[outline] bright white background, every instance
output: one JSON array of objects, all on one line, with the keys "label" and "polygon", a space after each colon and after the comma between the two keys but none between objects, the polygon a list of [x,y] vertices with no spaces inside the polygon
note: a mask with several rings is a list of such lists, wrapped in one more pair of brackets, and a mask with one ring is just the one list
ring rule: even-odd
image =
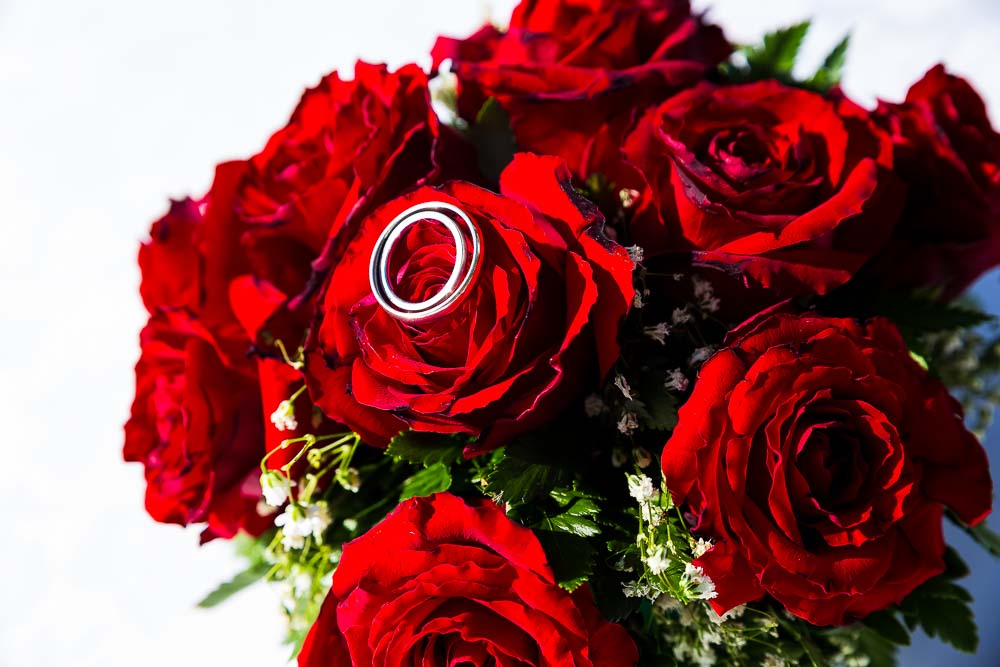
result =
[{"label": "bright white background", "polygon": [[[143,514],[141,469],[120,463],[121,429],[130,401],[138,332],[145,318],[137,296],[136,247],[151,221],[163,211],[167,197],[201,193],[208,186],[215,162],[254,153],[287,117],[302,89],[333,68],[348,69],[356,57],[398,65],[410,59],[422,63],[436,33],[466,35],[481,23],[492,4],[494,17],[504,21],[514,1],[312,0],[258,1],[0,0],[0,503],[5,515],[0,547],[0,667],[71,666],[281,665],[286,655],[276,592],[260,586],[209,612],[193,608],[200,596],[239,567],[225,543],[197,549],[197,533],[155,524]],[[766,29],[812,16],[817,20],[804,59],[812,64],[849,29],[855,31],[845,88],[865,104],[879,95],[893,100],[938,59],[972,78],[996,111],[1000,109],[999,4],[991,0],[716,0],[712,14],[736,41],[754,40]],[[996,567],[977,557],[980,620],[987,635],[1000,610],[988,594],[996,579]],[[954,660],[940,652],[911,651],[903,664],[987,664],[997,641],[991,638],[981,659]],[[995,274],[980,290],[996,313],[1000,306]]]}]

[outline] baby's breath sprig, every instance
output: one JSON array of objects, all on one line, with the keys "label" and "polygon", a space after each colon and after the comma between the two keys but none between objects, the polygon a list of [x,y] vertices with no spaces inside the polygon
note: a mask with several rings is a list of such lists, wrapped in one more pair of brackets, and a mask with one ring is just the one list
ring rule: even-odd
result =
[{"label": "baby's breath sprig", "polygon": [[664,593],[682,603],[710,599],[716,596],[714,582],[692,561],[697,557],[696,552],[705,550],[705,540],[699,541],[692,536],[678,508],[674,505],[670,493],[655,487],[652,479],[640,471],[626,476],[630,494],[638,504],[639,530],[635,544],[642,567],[642,572],[637,580],[627,585],[626,594],[633,597],[645,597],[654,600]]}]

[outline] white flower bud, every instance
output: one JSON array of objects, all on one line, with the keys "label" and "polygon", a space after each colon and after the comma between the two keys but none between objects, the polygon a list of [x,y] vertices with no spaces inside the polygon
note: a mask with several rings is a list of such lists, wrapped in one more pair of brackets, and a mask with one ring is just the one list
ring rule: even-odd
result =
[{"label": "white flower bud", "polygon": [[279,403],[277,409],[270,415],[270,420],[278,431],[295,431],[298,427],[298,423],[295,416],[294,403],[288,400],[284,400]]}]

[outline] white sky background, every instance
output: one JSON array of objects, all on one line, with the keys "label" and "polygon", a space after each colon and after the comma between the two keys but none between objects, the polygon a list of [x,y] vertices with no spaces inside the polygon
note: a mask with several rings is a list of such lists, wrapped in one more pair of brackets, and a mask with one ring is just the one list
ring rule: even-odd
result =
[{"label": "white sky background", "polygon": [[[143,512],[141,467],[120,462],[121,430],[131,398],[138,332],[145,318],[137,293],[136,249],[150,222],[164,212],[167,198],[206,190],[216,161],[253,154],[286,119],[302,90],[332,68],[349,69],[356,57],[398,65],[413,59],[425,65],[435,34],[467,35],[482,22],[488,4],[503,21],[514,1],[292,0],[281,2],[202,0],[139,2],[123,0],[0,0],[0,463],[0,505],[7,515],[0,543],[0,667],[76,666],[280,665],[287,655],[276,591],[258,586],[210,612],[194,609],[197,599],[240,566],[224,542],[198,549],[196,532],[153,523]],[[813,65],[847,30],[854,30],[845,88],[864,104],[879,96],[899,100],[910,83],[939,59],[971,78],[996,110],[1000,109],[1000,4],[989,0],[717,0],[700,2],[737,42],[754,40],[766,29],[814,16],[815,30],[805,49],[805,61]],[[987,634],[992,621],[980,619]]]}]

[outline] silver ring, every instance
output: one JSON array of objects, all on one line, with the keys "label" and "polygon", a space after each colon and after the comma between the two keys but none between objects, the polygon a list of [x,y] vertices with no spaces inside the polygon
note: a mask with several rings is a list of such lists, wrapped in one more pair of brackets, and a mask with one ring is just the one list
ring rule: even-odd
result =
[{"label": "silver ring", "polygon": [[[459,208],[445,202],[433,201],[416,205],[402,212],[387,225],[377,240],[370,259],[369,274],[371,290],[378,304],[392,316],[403,321],[412,322],[430,319],[448,312],[469,289],[478,271],[482,253],[482,242],[480,232],[469,216]],[[433,221],[441,224],[452,234],[456,248],[455,265],[447,281],[440,291],[428,299],[418,302],[407,301],[396,294],[391,284],[389,263],[393,249],[408,227],[422,221]]]}]

